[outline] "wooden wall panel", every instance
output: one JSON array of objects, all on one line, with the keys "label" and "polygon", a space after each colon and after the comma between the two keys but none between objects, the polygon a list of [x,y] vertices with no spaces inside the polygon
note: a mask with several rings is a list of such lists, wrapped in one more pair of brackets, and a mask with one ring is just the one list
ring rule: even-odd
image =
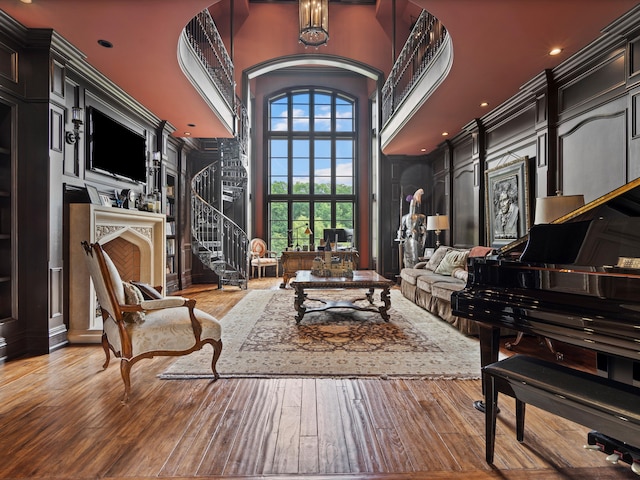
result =
[{"label": "wooden wall panel", "polygon": [[455,146],[453,158],[453,168],[451,176],[452,200],[450,220],[451,233],[450,231],[451,245],[458,247],[468,247],[478,244],[478,203],[477,192],[475,188],[475,183],[473,149],[473,141],[469,135],[464,143]]},{"label": "wooden wall panel", "polygon": [[559,110],[561,114],[567,111],[595,100],[617,87],[622,87],[625,83],[625,50],[621,48],[618,52],[589,72],[575,80],[561,87],[558,92]]},{"label": "wooden wall panel", "polygon": [[611,105],[585,114],[581,117],[560,127],[558,131],[559,188],[566,194],[584,194],[586,203],[628,182],[627,167],[627,128],[626,101],[622,99],[617,102],[619,108],[615,108]]}]

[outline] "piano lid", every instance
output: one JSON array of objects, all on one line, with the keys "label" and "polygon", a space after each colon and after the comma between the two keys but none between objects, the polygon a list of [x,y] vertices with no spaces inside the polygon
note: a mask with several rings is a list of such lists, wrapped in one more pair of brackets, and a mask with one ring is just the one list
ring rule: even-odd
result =
[{"label": "piano lid", "polygon": [[[635,217],[640,217],[640,177],[553,221],[547,225],[552,225],[568,223],[589,222],[594,219],[611,219]],[[529,233],[498,249],[497,254],[499,258],[519,258],[529,240]],[[534,230],[534,235],[545,227],[541,225],[535,225],[530,230]],[[582,229],[577,226],[567,227],[567,231],[572,228]],[[560,263],[575,263],[573,262],[556,262]]]}]

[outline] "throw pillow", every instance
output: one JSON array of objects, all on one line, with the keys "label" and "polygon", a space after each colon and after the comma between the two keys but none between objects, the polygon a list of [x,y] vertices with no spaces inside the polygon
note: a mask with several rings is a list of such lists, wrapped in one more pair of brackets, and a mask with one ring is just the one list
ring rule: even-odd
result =
[{"label": "throw pillow", "polygon": [[440,246],[434,253],[429,260],[425,268],[432,271],[435,271],[445,256],[448,251],[449,251],[450,247],[444,246]]},{"label": "throw pillow", "polygon": [[148,284],[140,282],[134,281],[129,282],[138,288],[142,294],[145,300],[163,299],[162,293],[155,288]]},{"label": "throw pillow", "polygon": [[466,265],[467,259],[469,252],[468,250],[451,250],[447,252],[435,271],[436,274],[446,275],[450,276],[455,268],[458,267],[464,268]]},{"label": "throw pillow", "polygon": [[[141,292],[136,286],[132,284],[127,282],[123,282],[123,284],[125,295],[125,303],[129,305],[134,305],[139,304],[145,300]],[[144,322],[145,318],[144,312],[125,312],[123,315],[123,320],[128,323],[140,323]]]},{"label": "throw pillow", "polygon": [[468,271],[461,267],[457,267],[455,268],[454,268],[451,274],[452,277],[462,280],[466,282],[468,279]]}]

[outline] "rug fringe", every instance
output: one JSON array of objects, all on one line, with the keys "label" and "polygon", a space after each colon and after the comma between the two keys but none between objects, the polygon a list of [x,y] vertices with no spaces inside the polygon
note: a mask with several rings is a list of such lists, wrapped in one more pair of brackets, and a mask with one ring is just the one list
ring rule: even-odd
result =
[{"label": "rug fringe", "polygon": [[[320,379],[367,380],[367,379],[390,380],[426,380],[430,381],[439,380],[477,380],[481,378],[480,375],[405,375],[338,375],[334,374],[330,375],[323,375],[311,374],[307,375],[297,374],[220,374],[218,379],[240,379],[244,378],[251,379],[276,379],[280,378],[295,379],[310,379],[308,378]],[[204,379],[215,380],[214,374],[181,374],[163,373],[157,375],[157,378],[164,380],[183,380]]]}]

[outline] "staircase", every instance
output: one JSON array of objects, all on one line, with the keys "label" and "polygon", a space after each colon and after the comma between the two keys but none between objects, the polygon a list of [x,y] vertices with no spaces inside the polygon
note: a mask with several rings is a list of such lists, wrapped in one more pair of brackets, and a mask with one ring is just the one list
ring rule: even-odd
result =
[{"label": "staircase", "polygon": [[246,159],[236,139],[218,139],[219,159],[199,171],[191,181],[192,199],[191,229],[193,238],[192,249],[204,265],[214,271],[219,278],[220,287],[231,285],[246,289],[249,272],[247,257],[249,240],[245,231],[225,214],[223,209],[241,198],[247,186]]}]

